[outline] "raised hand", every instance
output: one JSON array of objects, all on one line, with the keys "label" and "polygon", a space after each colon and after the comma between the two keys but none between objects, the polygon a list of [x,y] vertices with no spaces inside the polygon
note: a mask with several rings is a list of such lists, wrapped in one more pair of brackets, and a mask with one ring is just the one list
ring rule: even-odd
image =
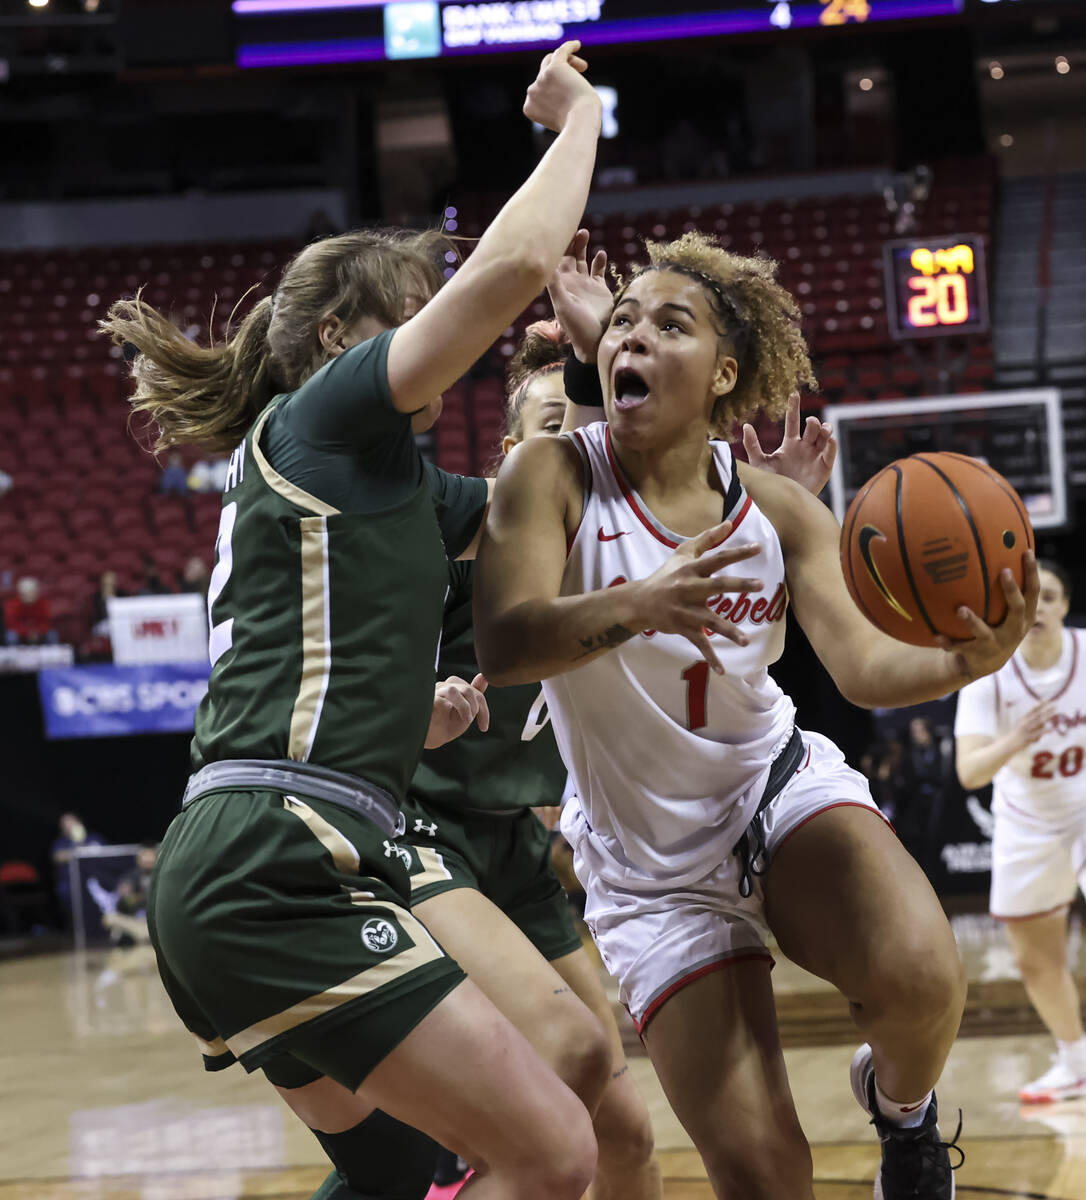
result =
[{"label": "raised hand", "polygon": [[589,231],[580,228],[574,237],[546,287],[557,319],[569,338],[577,358],[584,363],[595,362],[599,342],[611,316],[613,297],[606,279],[607,254],[600,249],[589,264],[587,257]]},{"label": "raised hand", "polygon": [[1007,602],[1007,614],[998,626],[989,626],[967,607],[963,606],[958,610],[958,617],[967,623],[973,631],[973,638],[954,642],[944,637],[939,639],[940,647],[954,656],[964,683],[995,672],[1007,662],[1035,622],[1039,588],[1039,577],[1035,553],[1028,551],[1023,555],[1024,587],[1019,589],[1010,570],[1005,568],[1000,572],[999,581]]},{"label": "raised hand", "polygon": [[755,468],[768,470],[791,479],[815,495],[819,494],[829,480],[836,457],[838,444],[830,426],[813,416],[807,418],[801,434],[800,427],[800,398],[798,393],[792,393],[785,417],[784,432],[780,447],[767,454],[763,449],[752,425],[744,424],[742,432],[743,443],[750,465]]},{"label": "raised hand", "polygon": [[484,695],[488,681],[479,673],[470,684],[455,675],[436,685],[432,716],[425,743],[426,749],[435,749],[460,736],[476,721],[481,732],[486,732],[489,727],[489,709]]},{"label": "raised hand", "polygon": [[724,674],[724,669],[708,635],[714,633],[740,645],[747,645],[748,639],[737,626],[707,607],[707,600],[724,592],[751,592],[761,590],[763,585],[760,579],[716,575],[722,570],[758,553],[760,548],[756,543],[725,547],[718,544],[731,532],[732,522],[726,521],[680,544],[663,565],[638,584],[652,628],[662,632],[679,634],[689,639],[717,674]]},{"label": "raised hand", "polygon": [[603,111],[601,101],[583,74],[587,68],[587,62],[576,54],[582,44],[575,39],[564,43],[543,58],[538,75],[527,91],[523,112],[530,119],[555,132],[562,130],[571,112],[581,104],[593,104],[599,112]]}]

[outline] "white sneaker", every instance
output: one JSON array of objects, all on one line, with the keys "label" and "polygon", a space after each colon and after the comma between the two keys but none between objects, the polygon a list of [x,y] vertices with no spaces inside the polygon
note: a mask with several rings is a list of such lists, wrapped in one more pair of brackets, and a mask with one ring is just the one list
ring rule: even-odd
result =
[{"label": "white sneaker", "polygon": [[1057,1056],[1054,1060],[1053,1066],[1041,1077],[1023,1087],[1018,1094],[1021,1103],[1032,1104],[1051,1103],[1086,1095],[1086,1073],[1078,1073],[1062,1056]]}]

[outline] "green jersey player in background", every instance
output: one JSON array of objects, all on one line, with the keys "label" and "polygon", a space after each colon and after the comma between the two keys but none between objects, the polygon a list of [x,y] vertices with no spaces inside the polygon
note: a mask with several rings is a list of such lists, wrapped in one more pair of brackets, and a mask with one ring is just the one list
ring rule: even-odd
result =
[{"label": "green jersey player in background", "polygon": [[[140,299],[115,304],[104,329],[135,349],[136,407],[158,425],[158,449],[187,443],[232,450],[209,598],[212,669],[208,695],[197,717],[191,784],[161,847],[149,902],[149,923],[165,987],[212,1071],[239,1060],[248,1071],[262,1069],[290,1107],[315,1133],[337,1168],[319,1195],[414,1196],[416,1180],[402,1180],[405,1160],[432,1172],[429,1144],[406,1121],[483,1167],[468,1189],[476,1200],[575,1200],[592,1177],[596,1151],[586,1108],[408,910],[410,853],[398,842],[404,793],[424,743],[460,733],[481,709],[481,692],[466,686],[459,706],[434,703],[434,663],[450,556],[471,552],[485,504],[485,485],[424,469],[411,435],[437,419],[441,390],[461,376],[541,289],[573,235],[591,178],[601,108],[572,42],[545,57],[524,112],[559,134],[540,164],[492,224],[461,271],[440,291],[432,235],[350,234],[309,245],[287,265],[274,296],[257,304],[230,341],[198,347]],[[592,1100],[606,1082],[606,1062],[584,1089]]]}]

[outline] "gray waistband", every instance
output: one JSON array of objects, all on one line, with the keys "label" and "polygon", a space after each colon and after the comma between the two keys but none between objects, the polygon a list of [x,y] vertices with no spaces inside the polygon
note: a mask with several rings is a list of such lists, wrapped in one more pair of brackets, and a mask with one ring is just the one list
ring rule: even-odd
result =
[{"label": "gray waistband", "polygon": [[264,789],[316,798],[342,807],[374,823],[388,836],[397,837],[403,834],[405,826],[404,818],[393,796],[383,789],[357,777],[310,764],[287,760],[235,759],[218,761],[207,765],[190,777],[182,801],[182,809],[210,792],[227,790]]}]

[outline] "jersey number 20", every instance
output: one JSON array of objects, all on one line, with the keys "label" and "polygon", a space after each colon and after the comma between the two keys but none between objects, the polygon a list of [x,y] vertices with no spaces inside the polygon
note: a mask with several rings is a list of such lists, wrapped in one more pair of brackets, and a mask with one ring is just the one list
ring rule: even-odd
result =
[{"label": "jersey number 20", "polygon": [[1038,752],[1033,757],[1030,774],[1032,778],[1049,779],[1055,778],[1055,770],[1063,777],[1075,776],[1082,769],[1084,758],[1084,750],[1082,746],[1075,745],[1067,747],[1058,757],[1049,751]]}]

